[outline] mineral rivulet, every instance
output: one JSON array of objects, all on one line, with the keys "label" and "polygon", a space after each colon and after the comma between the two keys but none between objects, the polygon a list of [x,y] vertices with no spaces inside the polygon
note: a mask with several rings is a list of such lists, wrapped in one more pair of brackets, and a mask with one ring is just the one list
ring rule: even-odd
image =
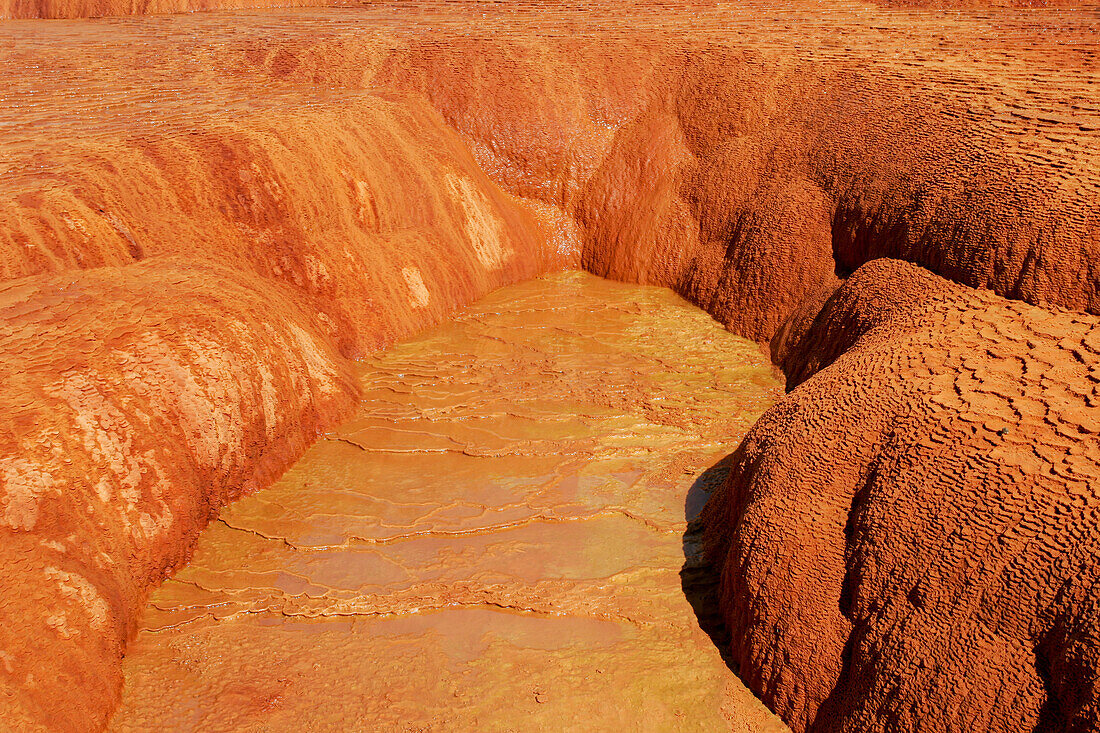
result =
[{"label": "mineral rivulet", "polygon": [[229,506],[201,536],[190,564],[153,593],[124,665],[127,684],[111,730],[241,730],[253,725],[283,730],[648,730],[786,729],[736,680],[691,610],[715,591],[702,565],[699,536],[686,530],[726,467],[719,464],[779,390],[770,365],[756,345],[726,332],[705,314],[663,289],[616,284],[576,272],[500,289],[447,323],[365,362],[357,372],[363,391],[356,415],[317,443],[274,486]]}]

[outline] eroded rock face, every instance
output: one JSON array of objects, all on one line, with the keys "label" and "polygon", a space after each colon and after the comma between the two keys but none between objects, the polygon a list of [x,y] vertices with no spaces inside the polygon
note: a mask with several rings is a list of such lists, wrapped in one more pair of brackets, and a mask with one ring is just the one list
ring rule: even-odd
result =
[{"label": "eroded rock face", "polygon": [[1095,316],[1034,307],[956,285],[907,263],[878,259],[858,269],[827,303],[788,366],[798,386],[761,418],[739,449],[729,481],[706,511],[707,537],[723,568],[723,605],[734,636],[733,648],[747,683],[796,730],[878,729],[1093,730],[1097,725],[1097,578],[1096,493],[1100,486],[1100,321]]},{"label": "eroded rock face", "polygon": [[[79,730],[102,725],[118,692],[120,657],[134,622],[135,600],[189,556],[190,537],[227,499],[272,480],[321,428],[348,408],[353,392],[346,364],[317,332],[316,322],[281,291],[253,292],[224,268],[160,268],[139,264],[121,271],[111,267],[68,276],[15,280],[0,287],[3,353],[0,375],[8,386],[0,402],[6,419],[0,432],[5,458],[0,476],[0,584],[4,589],[0,635],[8,690],[0,712],[9,724],[31,727],[24,715],[51,729]],[[135,332],[134,315],[144,320],[140,333]]]},{"label": "eroded rock face", "polygon": [[[894,13],[864,6],[632,7],[493,13],[448,9],[289,12],[0,26],[6,104],[0,111],[0,349],[2,574],[4,719],[19,727],[97,728],[118,699],[118,658],[146,592],[186,559],[195,534],[222,502],[268,482],[354,402],[347,362],[428,325],[496,286],[576,263],[600,275],[672,287],[737,332],[767,343],[797,389],[753,432],[732,492],[707,525],[716,548],[728,545],[726,605],[746,678],[798,728],[829,720],[914,726],[913,710],[940,705],[931,722],[1006,725],[1009,693],[1029,720],[1091,719],[1090,592],[1068,576],[1092,577],[1092,498],[1066,499],[1094,464],[1095,397],[1086,392],[1097,357],[1083,331],[1100,308],[1095,16],[1079,12]],[[957,539],[1011,524],[1039,537],[1031,546],[1004,532],[1020,566],[998,571],[1008,551]],[[765,570],[786,546],[812,596]],[[779,538],[760,527],[788,510],[814,530]],[[804,416],[829,414],[810,462]],[[911,492],[894,502],[947,513],[946,519],[885,509],[892,492]],[[904,665],[935,647],[944,664],[919,673]],[[915,576],[965,551],[966,571],[939,568],[921,584]],[[987,719],[954,715],[965,688]],[[947,280],[879,262],[884,256],[916,262]],[[926,503],[916,475],[957,502]],[[990,383],[965,374],[967,348]],[[797,408],[814,383],[834,389]],[[861,357],[880,371],[842,371]],[[963,417],[1004,420],[995,430]],[[821,557],[790,548],[806,540]]]}]

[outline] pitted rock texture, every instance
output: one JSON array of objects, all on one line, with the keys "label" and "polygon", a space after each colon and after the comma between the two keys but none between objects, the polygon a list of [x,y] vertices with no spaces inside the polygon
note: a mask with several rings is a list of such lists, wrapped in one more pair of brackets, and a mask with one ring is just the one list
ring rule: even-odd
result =
[{"label": "pitted rock texture", "polygon": [[683,589],[702,552],[695,536],[683,537],[711,482],[699,476],[728,451],[781,390],[765,354],[666,290],[611,283],[583,273],[569,273],[498,290],[447,323],[373,358],[356,369],[363,393],[355,417],[328,434],[272,487],[227,507],[200,537],[192,562],[153,594],[124,666],[127,683],[110,730],[429,730],[675,730],[786,730],[737,680],[698,623]]},{"label": "pitted rock texture", "polygon": [[1100,666],[1097,602],[1100,465],[1100,321],[1095,316],[1031,306],[948,282],[908,263],[877,259],[863,266],[832,296],[803,340],[801,384],[762,417],[738,450],[729,481],[706,509],[707,541],[723,568],[722,603],[734,633],[733,652],[747,684],[796,730],[1097,730],[1097,671]]},{"label": "pitted rock texture", "polygon": [[[912,260],[943,277],[1054,312],[1100,313],[1097,47],[1100,19],[1089,9],[890,10],[856,3],[817,4],[506,6],[419,3],[369,8],[225,13],[86,21],[0,22],[0,270],[6,337],[0,345],[3,473],[5,646],[1,666],[3,719],[69,730],[100,727],[118,698],[120,653],[146,593],[182,562],[204,522],[229,498],[266,484],[347,411],[355,397],[348,363],[432,324],[496,287],[573,264],[618,279],[669,286],[740,334],[765,342],[796,383],[842,352],[846,330],[831,344],[816,341],[822,306],[850,273],[882,256]],[[803,690],[816,668],[783,663],[790,684]],[[117,386],[120,375],[138,375],[139,392]],[[978,696],[995,694],[1002,680],[992,678]]]}]

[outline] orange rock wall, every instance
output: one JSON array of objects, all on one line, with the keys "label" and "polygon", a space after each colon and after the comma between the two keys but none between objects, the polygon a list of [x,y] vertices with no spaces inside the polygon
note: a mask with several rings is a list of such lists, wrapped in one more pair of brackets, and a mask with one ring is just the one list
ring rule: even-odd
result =
[{"label": "orange rock wall", "polygon": [[[190,12],[218,9],[238,9],[276,7],[275,3],[244,0],[3,0],[0,4],[0,19],[66,19]],[[305,7],[328,4],[309,0],[297,2],[279,1],[277,7]]]},{"label": "orange rock wall", "polygon": [[1100,318],[1076,312],[1035,307],[949,282],[909,263],[880,259],[861,266],[831,298],[802,339],[797,362],[788,365],[799,385],[760,419],[737,451],[729,481],[707,507],[705,520],[711,553],[724,567],[722,605],[734,637],[731,650],[747,684],[796,730],[1096,730],[1100,720],[1097,691],[1100,645],[1097,588],[1100,539],[1095,531],[1100,483]]},{"label": "orange rock wall", "polygon": [[[0,0],[0,19],[66,19],[195,12],[199,11],[279,8],[333,7],[341,8],[362,7],[380,4],[390,0]],[[903,8],[969,9],[995,7],[1039,8],[1088,6],[1078,0],[993,0],[989,2],[973,0],[871,0],[879,6]],[[529,0],[506,0],[508,9],[528,10],[547,5],[585,10],[594,4],[558,0],[540,3]],[[482,6],[496,11],[502,6],[501,0],[458,0],[457,4],[468,6]],[[635,0],[617,0],[618,5],[652,7],[654,3]],[[707,0],[693,0],[690,5],[705,6],[715,4]],[[670,4],[656,4],[657,7],[668,8]]]},{"label": "orange rock wall", "polygon": [[1057,64],[1075,62],[1075,47],[1006,60],[990,47],[962,75],[942,58],[889,64],[868,49],[866,58],[799,59],[774,38],[747,49],[695,39],[653,36],[626,41],[617,33],[599,42],[466,40],[440,47],[434,39],[414,46],[389,83],[424,94],[469,141],[482,168],[513,193],[547,202],[572,213],[583,234],[585,268],[603,276],[670,286],[740,333],[768,341],[807,298],[813,307],[852,270],[879,256],[918,262],[947,278],[1016,299],[1100,312],[1100,214],[1094,204],[1100,184],[1088,145],[1100,128],[1095,107],[1087,101],[1088,85],[1072,76],[1059,80]]}]

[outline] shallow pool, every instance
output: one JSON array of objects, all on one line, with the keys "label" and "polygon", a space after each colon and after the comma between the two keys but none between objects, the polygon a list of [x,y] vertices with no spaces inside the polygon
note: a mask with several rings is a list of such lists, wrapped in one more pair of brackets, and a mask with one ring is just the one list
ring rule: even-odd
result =
[{"label": "shallow pool", "polygon": [[153,593],[125,662],[126,688],[112,730],[379,731],[703,731],[783,728],[731,673],[694,614],[680,571],[698,565],[698,546],[685,529],[722,471],[714,467],[777,396],[780,385],[759,346],[731,334],[667,290],[613,283],[580,273],[566,273],[499,290],[445,324],[362,363],[363,400],[358,415],[315,445],[273,487],[228,506],[202,535],[191,563]]}]

